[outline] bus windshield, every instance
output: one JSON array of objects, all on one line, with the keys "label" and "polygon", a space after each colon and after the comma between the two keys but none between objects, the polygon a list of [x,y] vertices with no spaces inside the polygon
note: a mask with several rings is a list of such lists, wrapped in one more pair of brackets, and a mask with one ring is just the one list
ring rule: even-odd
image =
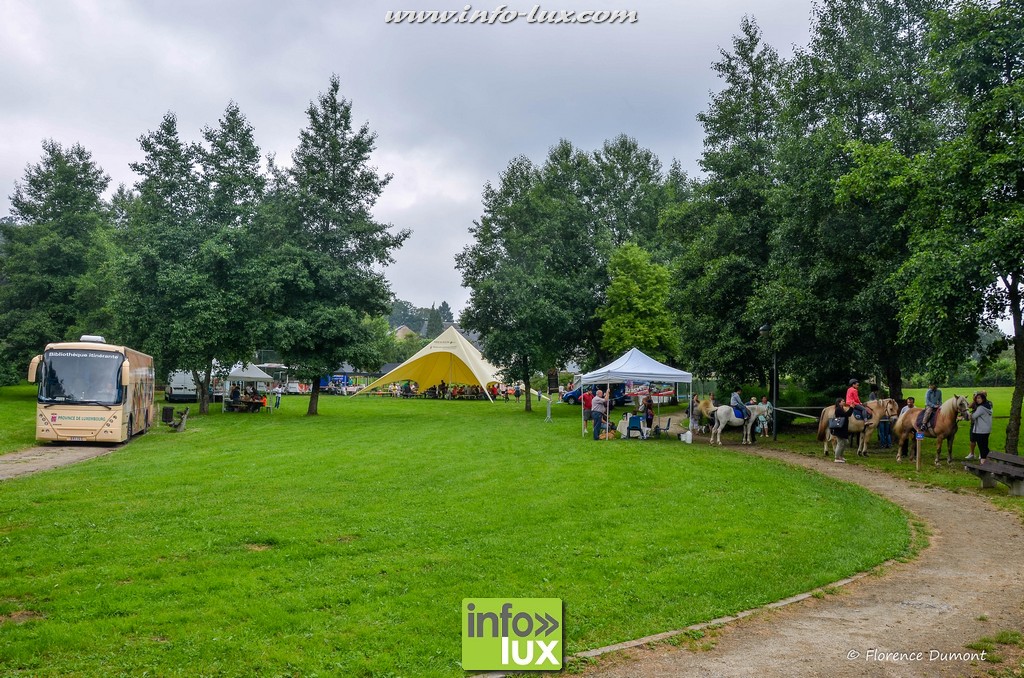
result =
[{"label": "bus windshield", "polygon": [[39,403],[77,403],[82,404],[117,405],[122,403],[122,391],[120,383],[121,367],[124,361],[124,355],[115,352],[86,350],[55,350],[44,353],[38,396]]}]

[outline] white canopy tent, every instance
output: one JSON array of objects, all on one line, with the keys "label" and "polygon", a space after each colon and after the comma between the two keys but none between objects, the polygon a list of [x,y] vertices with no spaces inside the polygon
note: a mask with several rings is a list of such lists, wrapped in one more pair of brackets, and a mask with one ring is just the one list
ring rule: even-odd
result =
[{"label": "white canopy tent", "polygon": [[241,382],[243,386],[249,383],[270,383],[274,381],[272,377],[254,364],[245,364],[239,363],[234,366],[224,382],[222,398],[222,410],[226,410],[229,399],[230,385],[234,382]]},{"label": "white canopy tent", "polygon": [[[581,388],[589,384],[604,384],[609,386],[614,383],[639,382],[670,384],[683,383],[691,384],[690,400],[692,400],[692,373],[665,365],[653,359],[634,347],[610,364],[582,376],[580,380]],[[584,413],[581,407],[581,421]]]},{"label": "white canopy tent", "polygon": [[238,363],[228,375],[228,379],[232,381],[253,382],[266,383],[275,381],[272,377],[254,364],[243,365]]}]

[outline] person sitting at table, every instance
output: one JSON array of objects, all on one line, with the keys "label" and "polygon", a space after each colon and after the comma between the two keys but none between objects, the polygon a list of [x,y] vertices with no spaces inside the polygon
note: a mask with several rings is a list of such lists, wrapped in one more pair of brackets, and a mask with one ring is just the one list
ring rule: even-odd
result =
[{"label": "person sitting at table", "polygon": [[232,388],[230,395],[230,400],[234,403],[239,403],[241,399],[241,390],[236,383]]}]

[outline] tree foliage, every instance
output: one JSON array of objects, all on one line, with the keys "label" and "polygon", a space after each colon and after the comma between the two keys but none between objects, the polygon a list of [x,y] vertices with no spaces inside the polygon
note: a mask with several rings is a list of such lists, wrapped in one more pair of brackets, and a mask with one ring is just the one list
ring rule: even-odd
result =
[{"label": "tree foliage", "polygon": [[74,339],[84,332],[105,332],[107,298],[104,275],[110,253],[111,226],[109,210],[101,197],[110,179],[94,162],[90,153],[77,143],[67,148],[52,140],[43,141],[43,155],[38,163],[28,165],[22,181],[17,183],[11,201],[12,218],[0,223],[0,381],[10,383],[23,376],[29,360],[49,342]]},{"label": "tree foliage", "polygon": [[774,218],[767,209],[768,195],[773,183],[773,168],[782,66],[776,51],[763,43],[760,30],[753,20],[744,16],[740,34],[733,38],[731,51],[721,50],[721,59],[711,66],[723,80],[723,90],[713,96],[709,109],[697,117],[705,128],[705,149],[700,163],[707,175],[688,204],[674,206],[663,225],[675,229],[684,244],[674,260],[675,278],[679,281],[671,303],[680,320],[682,358],[699,373],[715,372],[727,379],[739,381],[762,375],[767,361],[756,336],[759,324],[751,315],[769,258],[769,236]]},{"label": "tree foliage", "polygon": [[162,376],[174,370],[189,370],[200,387],[200,412],[207,413],[215,360],[228,369],[235,363],[251,360],[263,328],[260,310],[266,307],[258,282],[256,218],[263,196],[265,183],[253,130],[234,103],[228,105],[217,127],[203,130],[206,146],[181,141],[174,114],[166,114],[157,129],[139,138],[145,158],[131,167],[140,176],[134,201],[129,207],[122,268],[126,280],[120,294],[124,330],[144,350],[153,354]]},{"label": "tree foliage", "polygon": [[351,102],[340,95],[340,80],[333,75],[327,90],[307,107],[307,127],[303,129],[289,169],[276,171],[264,240],[271,333],[284,361],[295,368],[296,375],[314,382],[308,412],[316,415],[320,376],[332,373],[343,361],[359,366],[379,361],[369,316],[384,316],[391,310],[391,291],[380,268],[391,261],[391,253],[409,237],[406,229],[395,232],[374,220],[370,212],[392,176],[380,173],[368,163],[377,138],[367,125],[353,126]]},{"label": "tree foliage", "polygon": [[900,282],[900,319],[904,338],[920,342],[928,349],[928,364],[934,373],[946,374],[957,368],[978,344],[980,330],[993,327],[997,319],[1010,315],[1015,359],[1015,385],[1006,437],[1006,452],[1018,450],[1024,385],[1024,110],[1024,10],[1019,3],[1005,2],[990,5],[966,1],[955,9],[936,14],[930,43],[935,66],[934,88],[947,97],[955,115],[952,136],[933,149],[909,156],[892,145],[856,148],[856,167],[843,184],[848,195],[874,203],[903,205],[901,225],[910,231],[911,254],[893,278]]},{"label": "tree foliage", "polygon": [[772,232],[769,265],[751,319],[773,323],[772,338],[784,366],[806,377],[814,389],[845,382],[850,376],[882,374],[894,396],[901,396],[902,373],[919,365],[923,353],[915,343],[901,340],[896,302],[897,288],[890,274],[909,254],[906,231],[899,224],[898,211],[889,206],[836,201],[837,182],[850,167],[850,142],[889,142],[914,151],[932,146],[937,141],[940,110],[925,78],[927,17],[935,4],[929,0],[827,0],[816,7],[809,48],[799,50],[789,67],[782,93],[775,176],[768,202],[777,222]]},{"label": "tree foliage", "polygon": [[606,351],[616,355],[635,347],[658,361],[674,360],[678,344],[678,332],[667,306],[670,289],[670,275],[667,267],[652,262],[650,254],[635,244],[629,243],[615,251],[609,263],[609,282],[606,305],[597,312],[604,322],[602,328],[602,344]]}]

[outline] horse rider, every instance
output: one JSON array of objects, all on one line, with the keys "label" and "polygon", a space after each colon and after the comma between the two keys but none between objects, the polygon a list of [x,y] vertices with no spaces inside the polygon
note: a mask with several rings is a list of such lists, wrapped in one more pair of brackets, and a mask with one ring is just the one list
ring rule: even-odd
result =
[{"label": "horse rider", "polygon": [[925,410],[922,422],[922,430],[926,430],[932,428],[931,419],[934,414],[942,405],[942,394],[940,389],[938,389],[935,383],[930,383],[925,398]]},{"label": "horse rider", "polygon": [[741,394],[741,387],[736,387],[731,396],[730,404],[733,408],[741,410],[744,414],[742,419],[746,420],[750,415],[750,411],[747,406],[743,401]]},{"label": "horse rider", "polygon": [[859,380],[854,378],[849,381],[849,385],[845,399],[847,406],[853,408],[853,410],[860,413],[865,420],[869,420],[872,416],[871,412],[861,403],[858,390]]}]

